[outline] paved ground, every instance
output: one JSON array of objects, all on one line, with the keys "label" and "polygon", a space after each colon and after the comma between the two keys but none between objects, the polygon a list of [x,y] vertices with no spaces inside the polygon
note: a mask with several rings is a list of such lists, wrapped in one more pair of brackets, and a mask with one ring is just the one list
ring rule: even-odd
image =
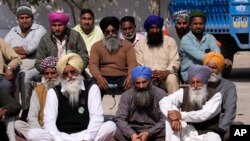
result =
[{"label": "paved ground", "polygon": [[[237,115],[235,121],[241,121],[246,124],[250,124],[250,51],[246,52],[239,52],[235,54],[234,63],[230,79],[232,81],[236,84],[237,90],[238,99],[237,108]],[[119,102],[120,96],[115,96],[116,103],[115,107],[113,109],[109,109],[114,105],[114,101],[111,95],[106,95],[103,100],[104,112],[106,114],[111,115],[115,115],[117,108]]]},{"label": "paved ground", "polygon": [[[232,81],[236,84],[237,90],[238,99],[237,108],[237,115],[235,121],[241,121],[246,124],[250,124],[250,51],[246,52],[239,52],[235,55],[233,69],[230,78],[231,82]],[[115,102],[111,95],[105,95],[103,99],[104,114],[107,115],[115,115],[119,102],[120,96],[115,96]],[[22,139],[18,137],[17,141],[26,141]],[[114,108],[111,107],[115,106],[114,107]]]},{"label": "paved ground", "polygon": [[237,106],[237,115],[235,120],[237,121],[241,121],[246,124],[250,124],[250,51],[246,51],[248,52],[239,52],[235,55],[233,69],[230,78],[231,82],[232,81],[236,84],[237,90],[238,99]]}]

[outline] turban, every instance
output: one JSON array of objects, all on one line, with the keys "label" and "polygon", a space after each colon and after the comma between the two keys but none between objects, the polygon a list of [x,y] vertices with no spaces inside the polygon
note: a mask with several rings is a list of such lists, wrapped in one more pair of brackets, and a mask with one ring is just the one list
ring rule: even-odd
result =
[{"label": "turban", "polygon": [[161,16],[152,15],[150,16],[145,20],[144,25],[145,30],[148,31],[149,29],[152,25],[157,25],[161,30],[163,26],[163,18],[159,17]]},{"label": "turban", "polygon": [[178,20],[183,18],[187,21],[188,21],[190,12],[187,10],[182,10],[175,12],[173,15],[173,17],[174,21],[178,21]]},{"label": "turban", "polygon": [[63,24],[64,25],[66,25],[69,21],[69,15],[63,12],[59,12],[53,11],[48,14],[48,18],[50,25],[56,22],[59,22]]},{"label": "turban", "polygon": [[224,67],[225,63],[224,57],[222,56],[223,55],[217,52],[210,52],[206,54],[203,60],[203,65],[205,65],[211,60],[216,64],[220,71],[222,71]]},{"label": "turban", "polygon": [[58,61],[58,58],[53,56],[48,56],[50,57],[45,57],[47,58],[43,59],[40,65],[40,68],[43,73],[47,67],[54,69],[56,69],[56,65]]},{"label": "turban", "polygon": [[151,79],[151,69],[148,67],[138,66],[132,69],[132,79],[134,82],[137,78],[142,77],[148,80],[149,82]]},{"label": "turban", "polygon": [[81,73],[83,69],[83,61],[82,59],[78,54],[74,53],[70,53],[68,54],[67,54],[61,57],[58,62],[56,67],[59,74],[62,75],[65,67],[67,66],[65,65],[70,65],[76,69],[79,73]]},{"label": "turban", "polygon": [[119,19],[113,16],[109,16],[111,17],[105,17],[100,21],[99,25],[103,33],[104,31],[105,33],[106,28],[110,25],[116,29],[117,30],[119,30]]},{"label": "turban", "polygon": [[190,83],[193,77],[194,77],[200,80],[205,84],[207,83],[210,77],[212,72],[211,71],[207,66],[198,65],[192,64],[194,65],[190,65],[190,67],[188,69],[188,79],[189,83]]},{"label": "turban", "polygon": [[31,7],[27,5],[23,5],[23,6],[18,7],[16,11],[16,16],[18,17],[23,14],[26,14],[30,16],[31,17],[33,17],[33,15]]}]

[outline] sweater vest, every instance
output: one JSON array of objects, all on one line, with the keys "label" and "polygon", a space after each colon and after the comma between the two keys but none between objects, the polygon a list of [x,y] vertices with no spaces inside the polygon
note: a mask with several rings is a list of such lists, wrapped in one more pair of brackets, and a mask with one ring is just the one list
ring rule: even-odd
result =
[{"label": "sweater vest", "polygon": [[[197,123],[193,123],[189,122],[188,124],[189,124],[193,125],[198,132],[199,136],[200,134],[204,134],[208,132],[213,131],[216,129],[217,129],[219,121],[220,115],[220,113],[210,119],[202,122]],[[191,111],[195,111],[199,109],[195,109],[190,105],[189,98],[189,90],[188,88],[184,88],[184,92],[183,101],[182,108],[181,106],[182,111],[190,112]],[[212,98],[215,94],[215,90],[213,89],[208,88],[208,92],[207,101]]]},{"label": "sweater vest", "polygon": [[61,89],[61,85],[56,86],[54,89],[57,95],[58,101],[58,114],[56,122],[56,125],[58,129],[60,132],[64,132],[69,134],[79,132],[84,130],[87,129],[88,123],[89,125],[89,120],[88,99],[88,94],[90,86],[90,83],[84,80],[85,90],[81,90],[81,92],[79,96],[79,100],[78,104],[74,105],[73,105],[69,102],[69,98],[62,94]]},{"label": "sweater vest", "polygon": [[39,123],[42,127],[44,123],[43,119],[44,121],[44,108],[46,100],[47,92],[47,87],[46,89],[45,84],[41,84],[35,88],[36,93],[39,101],[40,108],[38,120],[39,120]]}]

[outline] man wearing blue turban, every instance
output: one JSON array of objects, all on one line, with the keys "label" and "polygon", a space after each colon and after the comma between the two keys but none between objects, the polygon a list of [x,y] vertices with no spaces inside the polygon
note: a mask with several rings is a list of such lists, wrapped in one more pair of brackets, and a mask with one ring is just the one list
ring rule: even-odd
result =
[{"label": "man wearing blue turban", "polygon": [[207,66],[195,65],[191,65],[188,70],[188,77],[189,85],[188,89],[180,89],[171,95],[162,99],[159,103],[161,111],[166,117],[166,140],[175,141],[179,140],[186,141],[209,141],[222,141],[219,135],[218,126],[220,115],[222,99],[222,96],[220,92],[216,92],[213,90],[207,87],[208,81],[211,75],[211,70]]},{"label": "man wearing blue turban", "polygon": [[172,93],[177,90],[179,89],[179,81],[177,72],[178,72],[180,64],[180,60],[178,50],[176,43],[174,39],[168,36],[163,35],[163,29],[162,31],[163,24],[163,20],[160,16],[152,15],[146,19],[144,23],[144,27],[147,32],[147,36],[140,39],[135,45],[134,50],[135,48],[137,62],[142,66],[147,66],[151,68],[152,72],[152,82],[156,85],[165,89],[168,93]]},{"label": "man wearing blue turban", "polygon": [[148,141],[152,140],[156,141],[165,139],[165,125],[164,127],[165,122],[164,115],[160,111],[158,102],[166,95],[165,91],[151,84],[151,80],[152,70],[148,67],[138,66],[132,69],[131,77],[133,83],[133,87],[126,91],[121,95],[119,106],[116,114],[117,118],[116,119],[117,129],[115,135],[115,139],[120,141],[141,140],[148,140]]}]

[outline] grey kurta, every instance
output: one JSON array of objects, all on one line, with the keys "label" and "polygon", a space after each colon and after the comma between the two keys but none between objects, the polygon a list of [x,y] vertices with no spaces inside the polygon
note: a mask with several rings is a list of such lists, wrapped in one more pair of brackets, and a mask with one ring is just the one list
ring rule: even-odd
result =
[{"label": "grey kurta", "polygon": [[145,112],[140,112],[134,107],[133,100],[133,88],[130,89],[123,93],[121,97],[117,113],[115,114],[117,115],[116,122],[118,129],[122,132],[123,136],[129,139],[130,138],[132,134],[136,133],[136,131],[148,131],[151,137],[152,136],[163,136],[164,138],[165,130],[165,117],[161,112],[159,106],[159,102],[163,97],[167,95],[163,90],[154,86],[152,86],[152,92],[154,96],[154,103],[151,111],[147,113]]},{"label": "grey kurta", "polygon": [[222,95],[222,111],[220,116],[219,127],[223,129],[224,131],[228,131],[229,130],[229,126],[234,120],[236,116],[236,112],[237,96],[236,87],[234,83],[230,81],[223,78],[221,78],[220,82],[216,88],[216,91],[221,93]]}]

